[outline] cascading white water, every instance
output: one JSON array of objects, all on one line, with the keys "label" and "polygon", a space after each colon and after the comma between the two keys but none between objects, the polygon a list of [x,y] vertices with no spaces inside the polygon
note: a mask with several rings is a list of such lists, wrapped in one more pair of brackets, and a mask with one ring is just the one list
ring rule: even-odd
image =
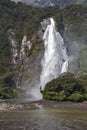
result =
[{"label": "cascading white water", "polygon": [[[68,59],[69,59],[67,54],[66,45],[64,43],[63,39],[60,34],[60,33],[56,31],[55,24],[55,20],[54,22],[53,18],[50,18],[50,25],[48,20],[47,24],[48,23],[49,24],[46,29],[43,37],[45,50],[43,58],[41,63],[42,67],[42,71],[40,77],[40,82],[38,82],[36,76],[34,80],[35,80],[35,84],[32,85],[32,83],[30,80],[32,87],[27,89],[30,90],[26,92],[29,98],[28,99],[28,100],[33,101],[42,99],[42,96],[40,92],[40,88],[39,87],[41,86],[43,90],[44,88],[46,83],[50,81],[55,78],[57,78],[60,74],[68,71]],[[22,42],[22,46],[26,45],[28,43],[24,41],[26,41],[26,37],[24,37],[24,40]]]},{"label": "cascading white water", "polygon": [[42,67],[42,72],[40,78],[41,87],[44,88],[46,83],[57,77],[62,73],[67,72],[68,68],[68,57],[67,53],[66,46],[64,43],[63,39],[60,34],[60,33],[56,31],[55,26],[55,22],[53,18],[50,18],[50,25],[48,25],[45,32],[43,37],[45,49],[44,56],[41,63]]}]

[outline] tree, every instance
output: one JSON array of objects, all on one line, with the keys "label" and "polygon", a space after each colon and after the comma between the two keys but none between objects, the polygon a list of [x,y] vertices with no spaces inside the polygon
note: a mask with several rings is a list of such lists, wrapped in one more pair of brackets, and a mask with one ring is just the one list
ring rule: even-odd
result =
[{"label": "tree", "polygon": [[[82,82],[82,80],[81,76],[79,79],[81,80],[78,80],[78,77],[75,77],[74,74],[67,72],[69,73],[64,73],[62,74],[57,78],[53,80],[46,84],[45,88],[42,92],[43,96],[44,99],[53,100],[63,101],[67,100],[74,101],[80,101],[87,100],[87,88],[86,90],[87,86],[85,89],[85,84],[80,83]],[[87,77],[85,77],[82,79],[86,79]],[[87,81],[87,80],[85,81],[86,83]]]}]

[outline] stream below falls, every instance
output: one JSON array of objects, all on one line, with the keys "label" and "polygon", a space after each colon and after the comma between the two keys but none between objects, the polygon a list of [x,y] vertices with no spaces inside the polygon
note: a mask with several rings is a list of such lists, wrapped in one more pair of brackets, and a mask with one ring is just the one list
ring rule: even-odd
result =
[{"label": "stream below falls", "polygon": [[33,110],[24,110],[22,111],[18,110],[16,111],[0,112],[0,130],[87,130],[87,111],[85,110],[74,108],[75,109],[71,108],[57,107],[53,107],[41,105],[40,104],[39,109]]}]

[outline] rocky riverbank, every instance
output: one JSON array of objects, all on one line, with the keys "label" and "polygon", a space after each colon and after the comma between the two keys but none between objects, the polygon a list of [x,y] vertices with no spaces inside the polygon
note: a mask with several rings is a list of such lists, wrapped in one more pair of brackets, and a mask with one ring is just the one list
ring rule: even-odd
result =
[{"label": "rocky riverbank", "polygon": [[12,101],[4,100],[0,100],[0,112],[3,111],[20,111],[29,110],[33,110],[40,109],[40,106],[44,106],[56,108],[61,108],[59,107],[66,108],[70,108],[79,109],[86,110],[87,108],[87,101],[83,102],[63,102],[51,101],[43,100],[31,102],[20,102]]},{"label": "rocky riverbank", "polygon": [[22,102],[24,103],[18,102],[10,102],[4,101],[2,102],[1,100],[0,105],[0,111],[17,111],[15,110],[19,111],[28,110],[33,110],[38,109],[38,106],[34,103],[32,103],[28,102],[30,103]]}]

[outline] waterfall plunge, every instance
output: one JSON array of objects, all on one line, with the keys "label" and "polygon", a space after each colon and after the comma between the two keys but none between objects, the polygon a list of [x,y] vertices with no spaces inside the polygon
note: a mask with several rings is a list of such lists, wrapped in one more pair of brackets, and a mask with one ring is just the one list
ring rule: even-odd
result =
[{"label": "waterfall plunge", "polygon": [[50,25],[48,25],[46,29],[43,37],[45,50],[43,58],[41,62],[42,67],[42,71],[40,77],[40,83],[36,83],[35,86],[34,86],[28,91],[27,92],[28,96],[29,94],[29,100],[32,101],[38,100],[42,99],[42,96],[40,92],[40,88],[39,87],[41,86],[43,90],[44,88],[46,83],[52,80],[53,79],[57,78],[60,74],[68,71],[68,59],[69,59],[67,54],[66,45],[64,43],[63,39],[60,34],[60,33],[56,31],[55,25],[55,21],[51,18],[50,19]]},{"label": "waterfall plunge", "polygon": [[60,74],[68,71],[68,58],[65,44],[64,43],[63,39],[59,33],[59,32],[56,31],[55,26],[55,22],[53,18],[50,18],[50,25],[48,25],[45,32],[43,37],[45,49],[44,56],[41,63],[42,67],[42,72],[40,78],[41,87],[44,88],[46,83],[50,81],[55,78],[57,78]]}]

